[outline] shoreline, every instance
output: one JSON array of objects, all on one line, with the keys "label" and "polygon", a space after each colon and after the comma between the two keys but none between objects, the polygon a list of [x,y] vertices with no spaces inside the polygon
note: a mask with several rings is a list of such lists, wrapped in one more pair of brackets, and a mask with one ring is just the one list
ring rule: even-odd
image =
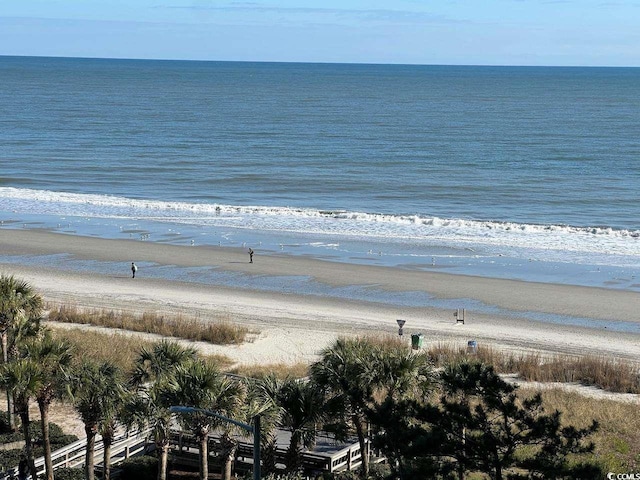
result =
[{"label": "shoreline", "polygon": [[[404,334],[407,339],[414,333],[423,333],[425,343],[477,341],[503,349],[548,353],[610,355],[637,362],[640,357],[640,333],[517,318],[517,313],[531,311],[553,316],[571,315],[593,321],[594,325],[610,322],[636,328],[640,321],[633,321],[640,305],[640,298],[636,292],[600,288],[535,283],[385,267],[346,264],[307,258],[257,252],[252,265],[243,248],[181,246],[131,240],[110,240],[53,233],[45,231],[0,229],[0,253],[13,257],[12,263],[0,262],[0,272],[15,275],[28,281],[50,302],[75,304],[81,307],[139,311],[156,311],[197,316],[205,321],[240,321],[260,332],[253,343],[237,347],[220,347],[221,351],[235,351],[236,360],[266,363],[309,361],[339,336],[372,333],[397,334],[397,319],[406,319]],[[260,290],[260,280],[300,276],[331,287],[372,289],[377,292],[425,295],[434,300],[434,306],[406,306],[336,297]],[[141,268],[135,280],[131,279],[128,267],[131,261],[154,264],[154,268],[177,267],[213,269],[242,277],[244,288],[214,285],[163,278],[145,278],[145,268]],[[22,257],[62,254],[74,259],[115,263],[119,271],[72,271],[55,266],[19,264]],[[440,301],[450,301],[468,310],[465,325],[455,323],[453,309],[438,307]],[[495,308],[498,313],[477,312],[472,306],[478,303]]]}]

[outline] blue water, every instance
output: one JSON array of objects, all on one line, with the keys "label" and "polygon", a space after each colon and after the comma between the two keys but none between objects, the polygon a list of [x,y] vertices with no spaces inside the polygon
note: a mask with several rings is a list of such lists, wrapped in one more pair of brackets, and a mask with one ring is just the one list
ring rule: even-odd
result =
[{"label": "blue water", "polygon": [[64,233],[184,244],[253,247],[260,255],[272,252],[311,256],[337,261],[429,269],[486,276],[640,290],[640,206],[640,68],[463,67],[154,61],[0,57],[0,220],[4,228],[47,228]]}]

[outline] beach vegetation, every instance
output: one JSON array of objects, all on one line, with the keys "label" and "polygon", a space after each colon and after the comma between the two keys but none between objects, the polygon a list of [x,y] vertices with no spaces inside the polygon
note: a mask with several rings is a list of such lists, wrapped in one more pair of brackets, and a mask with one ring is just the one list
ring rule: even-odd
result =
[{"label": "beach vegetation", "polygon": [[546,355],[537,352],[517,353],[498,350],[489,346],[479,346],[473,354],[468,353],[467,348],[452,344],[440,343],[427,348],[428,355],[437,367],[449,364],[464,362],[471,358],[494,367],[496,372],[506,374],[517,374],[521,379],[529,381],[548,382],[577,383],[600,388],[612,392],[640,394],[640,366],[610,357],[593,355],[575,356],[550,354]]},{"label": "beach vegetation", "polygon": [[94,462],[95,438],[101,427],[115,416],[115,412],[122,403],[124,396],[125,384],[122,371],[110,362],[98,362],[94,360],[85,359],[74,371],[68,381],[68,394],[84,425],[87,443],[85,459],[85,480],[94,480]]},{"label": "beach vegetation", "polygon": [[[151,349],[156,341],[146,339],[142,337],[119,332],[87,330],[76,328],[53,328],[52,332],[55,338],[64,339],[73,345],[74,359],[91,358],[95,360],[111,362],[123,371],[132,371],[139,353],[143,348]],[[218,354],[200,355],[203,357],[209,359],[222,369],[230,368],[234,362],[228,357]]]},{"label": "beach vegetation", "polygon": [[[241,410],[246,398],[246,387],[241,381],[222,375],[213,365],[197,360],[178,367],[173,376],[172,382],[168,383],[163,394],[173,405],[183,405],[211,411],[228,418],[235,418]],[[199,452],[199,468],[200,480],[207,480],[209,475],[208,458],[208,435],[212,429],[218,428],[227,434],[230,425],[219,418],[200,412],[180,414],[180,422],[182,426],[193,434],[197,440]],[[223,478],[228,478],[230,465],[225,460]]]},{"label": "beach vegetation", "polygon": [[336,343],[323,351],[320,360],[311,366],[311,376],[314,382],[327,390],[332,406],[331,414],[338,423],[336,427],[350,425],[355,429],[358,440],[363,461],[362,462],[363,477],[367,477],[369,473],[369,462],[368,447],[366,431],[367,427],[367,420],[365,415],[366,403],[373,395],[373,387],[370,381],[371,376],[370,363],[366,360],[372,357],[374,347],[369,343],[361,339],[338,339]]},{"label": "beach vegetation", "polygon": [[52,453],[49,426],[49,413],[53,400],[62,398],[63,394],[62,386],[65,382],[67,373],[73,359],[71,343],[61,340],[54,339],[48,329],[43,329],[40,336],[27,342],[21,350],[24,357],[33,360],[37,366],[37,383],[35,387],[35,396],[39,409],[42,428],[42,437],[44,450],[45,468],[47,480],[53,480],[54,473],[51,455]]},{"label": "beach vegetation", "polygon": [[79,468],[64,467],[56,469],[55,474],[55,478],[58,480],[84,480],[84,473],[82,469]]},{"label": "beach vegetation", "polygon": [[[367,423],[373,419],[382,419],[389,405],[399,398],[426,397],[433,385],[432,368],[427,356],[420,352],[414,354],[405,347],[397,346],[382,348],[364,338],[340,339],[322,352],[320,360],[311,365],[311,380],[326,391],[328,410],[337,423],[333,427],[333,431],[344,437],[346,433],[345,427],[349,425],[355,429],[362,455],[362,473],[365,478],[369,475],[369,445],[367,431]],[[389,443],[389,453],[394,456],[394,450]]]},{"label": "beach vegetation", "polygon": [[299,362],[294,364],[278,363],[270,363],[246,365],[237,365],[229,369],[228,372],[236,375],[258,379],[262,379],[268,376],[274,376],[280,379],[294,378],[295,379],[302,379],[308,377],[310,365],[304,362]]},{"label": "beach vegetation", "polygon": [[26,462],[26,466],[31,478],[37,478],[37,472],[34,461],[32,434],[30,427],[30,418],[29,405],[30,401],[35,395],[40,383],[39,371],[37,363],[33,359],[27,358],[20,358],[4,364],[0,370],[0,386],[5,389],[12,399],[12,407],[20,420],[25,444],[24,451],[25,457],[20,460]]},{"label": "beach vegetation", "polygon": [[[276,429],[280,423],[282,413],[271,397],[265,395],[266,391],[262,386],[263,381],[225,375],[233,379],[242,388],[238,390],[244,395],[244,400],[240,398],[239,406],[231,418],[244,424],[255,428],[259,417],[260,427],[260,441],[263,446],[267,446],[270,439],[276,439]],[[234,467],[236,454],[239,444],[238,437],[247,435],[247,429],[227,422],[223,422],[218,429],[220,433],[220,456],[223,461],[222,478],[226,480],[231,480],[232,471]],[[264,460],[269,456],[260,456]]]},{"label": "beach vegetation", "polygon": [[166,480],[167,472],[170,432],[172,414],[169,409],[172,399],[165,394],[171,381],[172,383],[177,367],[196,360],[197,354],[195,349],[182,346],[176,343],[164,340],[148,347],[144,345],[139,351],[132,373],[129,378],[130,385],[135,389],[136,394],[130,397],[125,404],[123,411],[123,421],[130,427],[134,426],[140,429],[150,427],[158,454],[157,461],[157,480]]},{"label": "beach vegetation", "polygon": [[291,436],[285,459],[286,468],[288,473],[294,473],[302,470],[302,454],[303,448],[311,448],[315,443],[319,427],[322,421],[327,417],[326,412],[331,409],[326,404],[326,398],[323,390],[315,383],[292,378],[288,378],[281,380],[274,376],[264,378],[262,384],[264,390],[277,406],[280,413],[279,418],[279,426],[290,432]]},{"label": "beach vegetation", "polygon": [[[6,448],[9,444],[16,443],[22,444],[19,447],[5,450],[0,449],[0,472],[3,472],[18,465],[21,459],[25,458],[23,446],[24,442],[24,436],[22,432],[11,432],[4,430],[0,427],[0,445]],[[52,449],[61,448],[79,439],[74,435],[66,435],[61,427],[54,423],[50,423],[48,427]],[[34,456],[39,456],[43,454],[44,450],[40,436],[42,433],[42,426],[40,420],[30,421],[29,427],[34,449]],[[56,478],[58,478],[58,470],[56,470]]]},{"label": "beach vegetation", "polygon": [[[591,461],[596,463],[603,472],[615,472],[638,471],[640,467],[640,418],[637,414],[638,404],[620,401],[613,398],[590,398],[575,392],[563,390],[561,387],[539,391],[544,404],[562,412],[563,424],[574,425],[578,428],[586,428],[592,419],[597,421],[601,427],[589,437],[595,446],[594,451],[590,454],[573,456],[574,462],[582,462]],[[527,397],[539,392],[528,387],[521,387],[517,394]]]},{"label": "beach vegetation", "polygon": [[215,321],[208,322],[195,318],[186,318],[182,316],[169,316],[152,312],[145,312],[140,315],[124,311],[87,309],[83,309],[70,305],[48,305],[47,321],[56,322],[83,324],[87,325],[160,335],[164,337],[171,337],[222,345],[241,344],[247,341],[250,330],[246,327],[226,321]]},{"label": "beach vegetation", "polygon": [[[0,344],[2,352],[2,363],[7,365],[21,340],[34,334],[38,331],[43,310],[44,303],[42,298],[29,283],[14,276],[1,274],[0,279]],[[7,394],[7,411],[9,427],[15,429],[11,395]]]},{"label": "beach vegetation", "polygon": [[447,366],[440,374],[441,394],[438,404],[413,404],[413,416],[420,422],[413,429],[411,440],[407,446],[407,456],[422,459],[421,468],[428,465],[442,477],[455,473],[462,479],[468,471],[484,473],[493,479],[514,478],[538,478],[542,479],[593,476],[601,473],[595,465],[571,465],[568,460],[569,454],[587,454],[593,452],[594,444],[585,440],[600,427],[595,420],[582,429],[561,423],[561,413],[557,410],[548,414],[543,407],[542,397],[538,394],[525,398],[516,396],[517,386],[506,383],[490,366],[475,361]]},{"label": "beach vegetation", "polygon": [[125,460],[120,464],[120,474],[119,478],[122,480],[153,480],[157,478],[158,472],[155,471],[158,467],[158,460],[152,456],[146,455],[142,455],[144,456],[132,457]]}]

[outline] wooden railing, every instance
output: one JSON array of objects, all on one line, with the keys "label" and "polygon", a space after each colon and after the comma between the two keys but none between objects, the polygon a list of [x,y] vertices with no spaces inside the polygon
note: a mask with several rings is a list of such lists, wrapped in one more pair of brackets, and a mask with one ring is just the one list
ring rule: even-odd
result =
[{"label": "wooden railing", "polygon": [[[324,453],[318,453],[311,451],[303,451],[302,456],[302,465],[305,469],[328,472],[337,472],[356,469],[363,463],[358,442],[348,445],[343,448]],[[174,453],[180,454],[185,461],[190,452],[195,453],[199,447],[193,435],[184,431],[173,430],[171,438]],[[253,445],[250,439],[239,439],[235,455],[237,461],[244,464],[253,464]],[[218,449],[219,439],[215,433],[210,433],[209,438],[209,451],[214,452]],[[276,459],[278,463],[284,463],[286,456],[287,447],[281,446],[276,449]],[[333,440],[330,436],[325,438]]]},{"label": "wooden railing", "polygon": [[[147,437],[150,430],[144,430],[127,433],[123,432],[115,437],[111,447],[111,464],[115,465],[132,456],[143,452],[146,448],[148,444]],[[52,461],[54,470],[58,468],[71,468],[85,465],[86,448],[87,444],[86,439],[83,440],[79,440],[60,449],[52,452]],[[101,437],[97,436],[94,452],[95,458],[95,465],[99,466],[103,463],[104,445]],[[0,473],[0,480],[9,480],[18,478],[18,466]],[[39,476],[45,473],[45,464],[44,457],[40,457],[35,460],[35,465]],[[29,475],[26,479],[31,479]]]},{"label": "wooden railing", "polygon": [[[309,451],[303,453],[303,467],[312,470],[330,472],[337,472],[345,470],[352,470],[360,466],[362,461],[359,444],[355,443],[343,448],[322,454]],[[123,432],[115,438],[111,448],[111,465],[115,465],[130,457],[144,452],[148,447],[153,448],[148,441],[149,429],[144,431],[127,433]],[[84,465],[86,452],[86,440],[80,440],[52,453],[52,458],[54,469],[66,467],[79,467]],[[172,431],[172,443],[175,452],[188,456],[188,452],[197,450],[198,445],[193,436],[188,433],[177,431]],[[242,463],[249,464],[253,463],[253,444],[247,440],[239,442],[236,454],[236,459]],[[103,460],[104,446],[102,439],[98,435],[94,451],[96,468],[100,468]],[[18,478],[18,466],[0,473],[0,480],[14,480]],[[35,462],[38,475],[45,474],[44,457],[39,457]],[[210,451],[215,451],[219,440],[215,434],[211,434],[209,439],[210,443]],[[286,453],[286,448],[277,448],[276,455],[279,461],[283,463]]]}]

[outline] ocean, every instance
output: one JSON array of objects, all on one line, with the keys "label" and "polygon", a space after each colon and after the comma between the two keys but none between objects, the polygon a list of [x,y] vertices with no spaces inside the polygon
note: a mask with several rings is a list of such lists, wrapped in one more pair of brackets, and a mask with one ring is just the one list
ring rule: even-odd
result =
[{"label": "ocean", "polygon": [[[0,228],[44,229],[69,234],[177,244],[253,248],[257,255],[303,255],[327,260],[493,277],[640,291],[640,68],[599,68],[426,66],[165,61],[0,57]],[[48,264],[67,260],[30,258],[19,261]],[[16,261],[0,253],[0,262]]]}]

